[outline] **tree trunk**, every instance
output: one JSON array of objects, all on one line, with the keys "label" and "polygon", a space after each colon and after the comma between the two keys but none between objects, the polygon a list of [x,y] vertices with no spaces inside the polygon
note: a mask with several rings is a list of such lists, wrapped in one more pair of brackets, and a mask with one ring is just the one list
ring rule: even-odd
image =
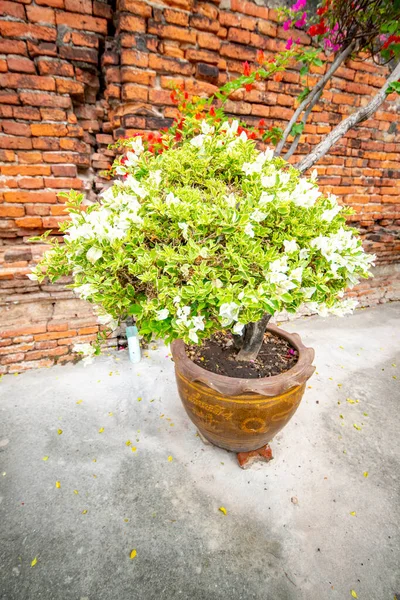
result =
[{"label": "tree trunk", "polygon": [[257,357],[262,345],[267,325],[271,317],[271,314],[266,313],[261,320],[254,323],[250,323],[246,325],[243,337],[243,344],[237,356],[237,361],[248,361],[255,360]]}]

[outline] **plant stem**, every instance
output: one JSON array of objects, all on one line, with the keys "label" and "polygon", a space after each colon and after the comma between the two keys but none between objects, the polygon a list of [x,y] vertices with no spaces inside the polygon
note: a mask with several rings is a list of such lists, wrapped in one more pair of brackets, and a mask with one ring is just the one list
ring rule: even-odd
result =
[{"label": "plant stem", "polygon": [[336,126],[327,137],[321,141],[314,149],[295,166],[300,172],[304,172],[327,153],[333,145],[347,133],[350,129],[354,128],[357,124],[373,115],[386,98],[386,91],[390,84],[398,80],[400,76],[400,62],[392,72],[381,89],[366,106],[360,108]]},{"label": "plant stem", "polygon": [[263,317],[258,322],[246,324],[243,339],[243,344],[236,358],[239,361],[248,361],[256,359],[261,348],[268,323],[272,315],[265,313]]}]

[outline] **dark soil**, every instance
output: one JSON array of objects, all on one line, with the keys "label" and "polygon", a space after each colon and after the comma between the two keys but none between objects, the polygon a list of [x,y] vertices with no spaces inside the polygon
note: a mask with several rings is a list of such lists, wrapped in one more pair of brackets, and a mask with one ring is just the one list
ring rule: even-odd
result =
[{"label": "dark soil", "polygon": [[298,360],[298,352],[285,340],[267,331],[265,335],[262,347],[256,360],[243,362],[236,360],[237,351],[234,345],[232,334],[225,332],[220,332],[214,335],[200,345],[186,345],[187,356],[196,364],[209,371],[214,373],[231,377],[254,379],[278,375],[292,368]]}]

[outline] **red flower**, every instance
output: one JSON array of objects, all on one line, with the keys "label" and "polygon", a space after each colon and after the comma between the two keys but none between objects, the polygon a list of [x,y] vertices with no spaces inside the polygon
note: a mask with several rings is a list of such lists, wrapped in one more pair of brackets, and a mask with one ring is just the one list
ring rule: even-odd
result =
[{"label": "red flower", "polygon": [[152,153],[154,153],[154,147],[153,145],[149,145],[148,150]]},{"label": "red flower", "polygon": [[253,85],[251,84],[245,84],[245,87],[244,85],[246,92],[250,92],[253,88]]},{"label": "red flower", "polygon": [[244,72],[243,70],[245,76],[249,76],[251,72],[250,66],[248,62],[247,61],[243,63]]},{"label": "red flower", "polygon": [[317,15],[321,16],[327,12],[328,10],[328,6],[326,6],[318,8],[316,12],[317,12]]},{"label": "red flower", "polygon": [[122,163],[120,164],[125,164],[125,163],[127,160],[127,156],[123,156],[120,161]]},{"label": "red flower", "polygon": [[212,106],[209,111],[209,114],[214,117],[216,116],[215,110],[216,109]]},{"label": "red flower", "polygon": [[274,81],[278,82],[282,81],[283,75],[281,72],[279,72],[274,75]]},{"label": "red flower", "polygon": [[396,43],[400,42],[400,35],[391,34],[383,46],[384,49],[387,49],[392,43]]},{"label": "red flower", "polygon": [[256,59],[259,64],[263,63],[265,60],[265,56],[263,51],[262,50],[258,50],[257,53],[257,57]]},{"label": "red flower", "polygon": [[195,116],[196,121],[197,120],[201,120],[202,119],[202,115],[199,113],[198,112]]},{"label": "red flower", "polygon": [[249,139],[256,139],[256,135],[255,131],[253,131],[249,133],[248,136]]},{"label": "red flower", "polygon": [[316,36],[317,35],[322,35],[328,31],[328,29],[325,24],[324,19],[321,19],[318,25],[313,25],[309,28],[307,33],[312,37]]},{"label": "red flower", "polygon": [[182,138],[182,134],[178,132],[175,135],[174,139],[177,141],[180,141]]},{"label": "red flower", "polygon": [[264,127],[265,125],[265,120],[263,119],[262,118],[259,122],[259,127]]}]

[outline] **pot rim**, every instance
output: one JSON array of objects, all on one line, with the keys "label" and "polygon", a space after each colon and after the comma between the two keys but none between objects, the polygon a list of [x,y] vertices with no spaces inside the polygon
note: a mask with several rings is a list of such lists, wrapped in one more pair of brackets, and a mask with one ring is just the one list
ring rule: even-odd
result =
[{"label": "pot rim", "polygon": [[253,392],[267,396],[275,396],[306,382],[316,369],[312,364],[315,353],[313,349],[305,346],[298,333],[290,333],[270,323],[266,330],[288,341],[298,352],[299,358],[295,365],[287,371],[278,375],[254,379],[232,377],[213,373],[196,364],[187,356],[184,341],[180,339],[172,341],[171,348],[176,367],[190,381],[199,381],[225,395],[238,395],[248,392]]}]

